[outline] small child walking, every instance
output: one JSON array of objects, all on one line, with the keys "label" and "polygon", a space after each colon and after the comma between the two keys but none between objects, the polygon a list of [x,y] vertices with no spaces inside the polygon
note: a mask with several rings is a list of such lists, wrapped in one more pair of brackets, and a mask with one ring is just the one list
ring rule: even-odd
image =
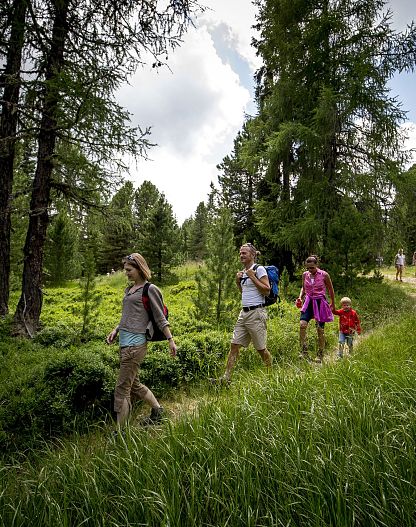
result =
[{"label": "small child walking", "polygon": [[360,321],[356,311],[352,309],[352,303],[349,297],[343,297],[340,301],[342,308],[338,310],[334,310],[334,314],[340,317],[339,320],[339,346],[337,356],[338,359],[342,359],[345,345],[347,343],[349,350],[349,354],[352,354],[353,348],[354,333],[361,334],[361,328]]}]

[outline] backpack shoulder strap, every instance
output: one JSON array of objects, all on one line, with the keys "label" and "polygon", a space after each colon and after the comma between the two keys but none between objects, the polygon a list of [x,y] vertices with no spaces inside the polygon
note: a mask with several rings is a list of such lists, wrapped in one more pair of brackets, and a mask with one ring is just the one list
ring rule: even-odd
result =
[{"label": "backpack shoulder strap", "polygon": [[148,292],[150,286],[150,282],[146,282],[143,287],[142,296],[142,300],[145,310],[151,313],[150,298]]}]

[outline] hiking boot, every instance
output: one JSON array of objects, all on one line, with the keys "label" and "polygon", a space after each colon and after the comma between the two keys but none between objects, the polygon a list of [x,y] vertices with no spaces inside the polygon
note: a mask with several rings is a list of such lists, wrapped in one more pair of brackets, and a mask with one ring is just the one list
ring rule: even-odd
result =
[{"label": "hiking boot", "polygon": [[226,378],[226,377],[223,376],[219,378],[210,378],[209,381],[212,385],[221,386],[228,386],[231,384],[231,380]]},{"label": "hiking boot", "polygon": [[319,350],[317,355],[315,359],[315,362],[319,364],[322,364],[323,360],[323,351]]},{"label": "hiking boot", "polygon": [[342,360],[343,356],[343,354],[337,353],[336,358],[337,361]]},{"label": "hiking boot", "polygon": [[299,354],[298,358],[300,359],[304,359],[305,360],[310,361],[310,358],[306,347],[303,347],[300,353]]},{"label": "hiking boot", "polygon": [[163,407],[160,407],[156,408],[152,408],[149,416],[144,418],[140,421],[140,425],[143,426],[148,426],[160,424],[164,418],[164,411]]}]

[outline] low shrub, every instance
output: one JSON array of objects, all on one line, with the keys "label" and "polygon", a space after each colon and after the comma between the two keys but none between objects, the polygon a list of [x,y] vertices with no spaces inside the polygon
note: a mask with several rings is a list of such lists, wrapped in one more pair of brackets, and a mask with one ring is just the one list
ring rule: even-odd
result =
[{"label": "low shrub", "polygon": [[181,380],[186,383],[194,381],[198,379],[205,378],[215,375],[219,368],[223,366],[224,358],[229,348],[229,336],[224,333],[211,331],[206,331],[199,333],[191,334],[186,337],[181,339],[178,351],[178,359],[180,363],[181,373]]},{"label": "low shrub", "polygon": [[51,326],[44,327],[34,336],[34,342],[46,347],[51,346],[58,348],[67,348],[77,340],[81,328],[74,325],[69,325],[63,322],[59,322]]},{"label": "low shrub", "polygon": [[149,351],[146,356],[140,368],[140,380],[154,392],[157,398],[179,385],[181,376],[180,373],[180,366],[177,360],[170,356],[167,352],[163,353],[159,351]]},{"label": "low shrub", "polygon": [[39,438],[49,437],[73,431],[75,427],[79,430],[88,420],[100,418],[111,410],[112,396],[116,375],[116,359],[111,356],[109,351],[103,349],[71,348],[64,351],[56,348],[40,348],[33,342],[32,346],[20,354],[17,349],[11,349],[7,358],[7,363],[12,371],[3,368],[1,375],[0,405],[1,439],[4,447],[21,446]]}]

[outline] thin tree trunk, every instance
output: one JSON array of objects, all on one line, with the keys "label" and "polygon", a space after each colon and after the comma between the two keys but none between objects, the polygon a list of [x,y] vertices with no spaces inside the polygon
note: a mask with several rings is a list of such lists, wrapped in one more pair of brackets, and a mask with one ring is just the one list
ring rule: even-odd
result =
[{"label": "thin tree trunk", "polygon": [[12,199],[13,175],[17,126],[17,105],[19,100],[20,86],[20,73],[25,30],[25,21],[27,5],[25,0],[15,0],[12,7],[12,15],[10,37],[4,74],[1,83],[4,87],[1,108],[0,131],[0,255],[0,317],[4,317],[8,312],[10,263],[11,204]]},{"label": "thin tree trunk", "polygon": [[221,314],[222,294],[222,281],[221,279],[218,285],[217,297],[216,314],[216,321],[218,325],[219,323],[221,318]]},{"label": "thin tree trunk", "polygon": [[56,0],[52,37],[47,62],[41,124],[38,139],[38,150],[37,165],[32,190],[29,215],[29,222],[24,251],[24,264],[22,282],[22,291],[14,317],[14,334],[32,337],[38,329],[43,300],[42,289],[42,275],[44,246],[49,218],[48,213],[48,208],[50,204],[50,197],[53,167],[53,159],[57,136],[57,112],[59,101],[59,78],[64,62],[64,47],[68,32],[67,16],[69,0]]}]

